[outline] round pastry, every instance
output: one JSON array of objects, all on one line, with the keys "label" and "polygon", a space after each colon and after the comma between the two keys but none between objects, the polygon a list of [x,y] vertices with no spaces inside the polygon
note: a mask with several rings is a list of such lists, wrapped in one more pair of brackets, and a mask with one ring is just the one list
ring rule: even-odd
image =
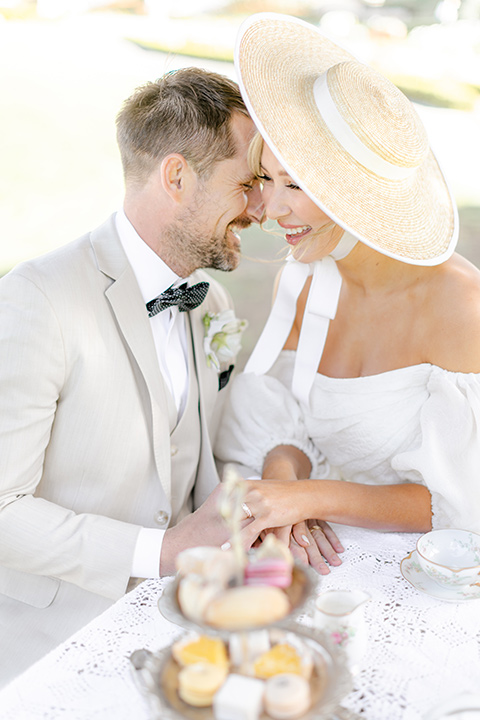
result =
[{"label": "round pastry", "polygon": [[311,704],[311,699],[310,686],[308,681],[298,675],[294,674],[285,673],[277,675],[268,679],[265,685],[264,702],[265,711],[268,715],[276,720],[289,720],[299,717],[308,711]]},{"label": "round pastry", "polygon": [[286,616],[290,609],[290,603],[285,593],[277,587],[257,586],[240,586],[225,591],[215,596],[205,610],[204,618],[207,623],[216,628],[229,629],[242,629],[272,623]]},{"label": "round pastry", "polygon": [[205,662],[222,667],[228,667],[228,659],[225,645],[221,639],[203,635],[194,635],[180,640],[173,644],[172,649],[172,656],[182,667],[200,662]]},{"label": "round pastry", "polygon": [[292,674],[303,675],[302,668],[302,659],[296,649],[287,643],[278,643],[269,650],[258,657],[253,666],[255,676],[262,679],[267,679],[275,675],[287,673]]},{"label": "round pastry", "polygon": [[178,586],[177,596],[179,605],[185,616],[197,622],[203,622],[204,612],[214,598],[223,591],[223,587],[215,583],[211,584],[200,576],[192,575],[181,579]]},{"label": "round pastry", "polygon": [[213,698],[215,694],[224,682],[227,676],[227,668],[209,663],[196,663],[183,668],[178,675],[178,693],[180,698],[186,703],[195,707],[207,707],[213,704]]}]

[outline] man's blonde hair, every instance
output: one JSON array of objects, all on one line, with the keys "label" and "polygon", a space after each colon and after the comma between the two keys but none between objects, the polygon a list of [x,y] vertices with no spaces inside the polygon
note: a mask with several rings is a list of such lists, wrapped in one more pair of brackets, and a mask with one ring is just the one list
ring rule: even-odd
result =
[{"label": "man's blonde hair", "polygon": [[234,111],[249,115],[236,83],[219,74],[192,67],[168,73],[157,80],[139,87],[124,103],[117,117],[117,137],[126,181],[143,184],[157,164],[170,153],[180,153],[200,176],[208,176],[215,163],[234,156],[236,151],[231,129],[231,118]]}]

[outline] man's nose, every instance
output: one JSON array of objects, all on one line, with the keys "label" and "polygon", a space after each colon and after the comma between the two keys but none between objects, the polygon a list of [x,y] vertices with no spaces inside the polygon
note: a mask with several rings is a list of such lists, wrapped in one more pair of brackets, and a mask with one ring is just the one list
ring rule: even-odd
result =
[{"label": "man's nose", "polygon": [[253,222],[259,223],[264,219],[265,210],[259,183],[257,181],[247,195],[247,204],[245,212]]}]

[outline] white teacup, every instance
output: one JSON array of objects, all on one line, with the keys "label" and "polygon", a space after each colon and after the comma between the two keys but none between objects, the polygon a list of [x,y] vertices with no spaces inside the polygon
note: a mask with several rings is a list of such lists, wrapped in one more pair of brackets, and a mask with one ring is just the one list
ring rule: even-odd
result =
[{"label": "white teacup", "polygon": [[480,584],[480,535],[470,531],[450,528],[431,531],[420,537],[417,543],[417,550],[418,560],[423,571],[433,580],[442,587],[457,587]]},{"label": "white teacup", "polygon": [[460,695],[442,703],[426,715],[424,720],[480,720],[480,694],[476,693],[464,693]]}]

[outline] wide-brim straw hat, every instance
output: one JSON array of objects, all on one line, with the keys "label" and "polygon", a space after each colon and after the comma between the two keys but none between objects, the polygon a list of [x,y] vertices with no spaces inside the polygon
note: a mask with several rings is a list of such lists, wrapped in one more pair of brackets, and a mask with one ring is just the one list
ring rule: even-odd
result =
[{"label": "wide-brim straw hat", "polygon": [[242,95],[254,121],[267,144],[290,176],[318,206],[339,225],[369,246],[388,256],[411,264],[436,265],[447,259],[453,253],[458,237],[458,216],[455,201],[436,158],[431,149],[422,123],[412,104],[401,91],[386,78],[322,34],[316,27],[294,17],[273,13],[258,13],[247,19],[240,28],[235,51],[235,63]]}]

